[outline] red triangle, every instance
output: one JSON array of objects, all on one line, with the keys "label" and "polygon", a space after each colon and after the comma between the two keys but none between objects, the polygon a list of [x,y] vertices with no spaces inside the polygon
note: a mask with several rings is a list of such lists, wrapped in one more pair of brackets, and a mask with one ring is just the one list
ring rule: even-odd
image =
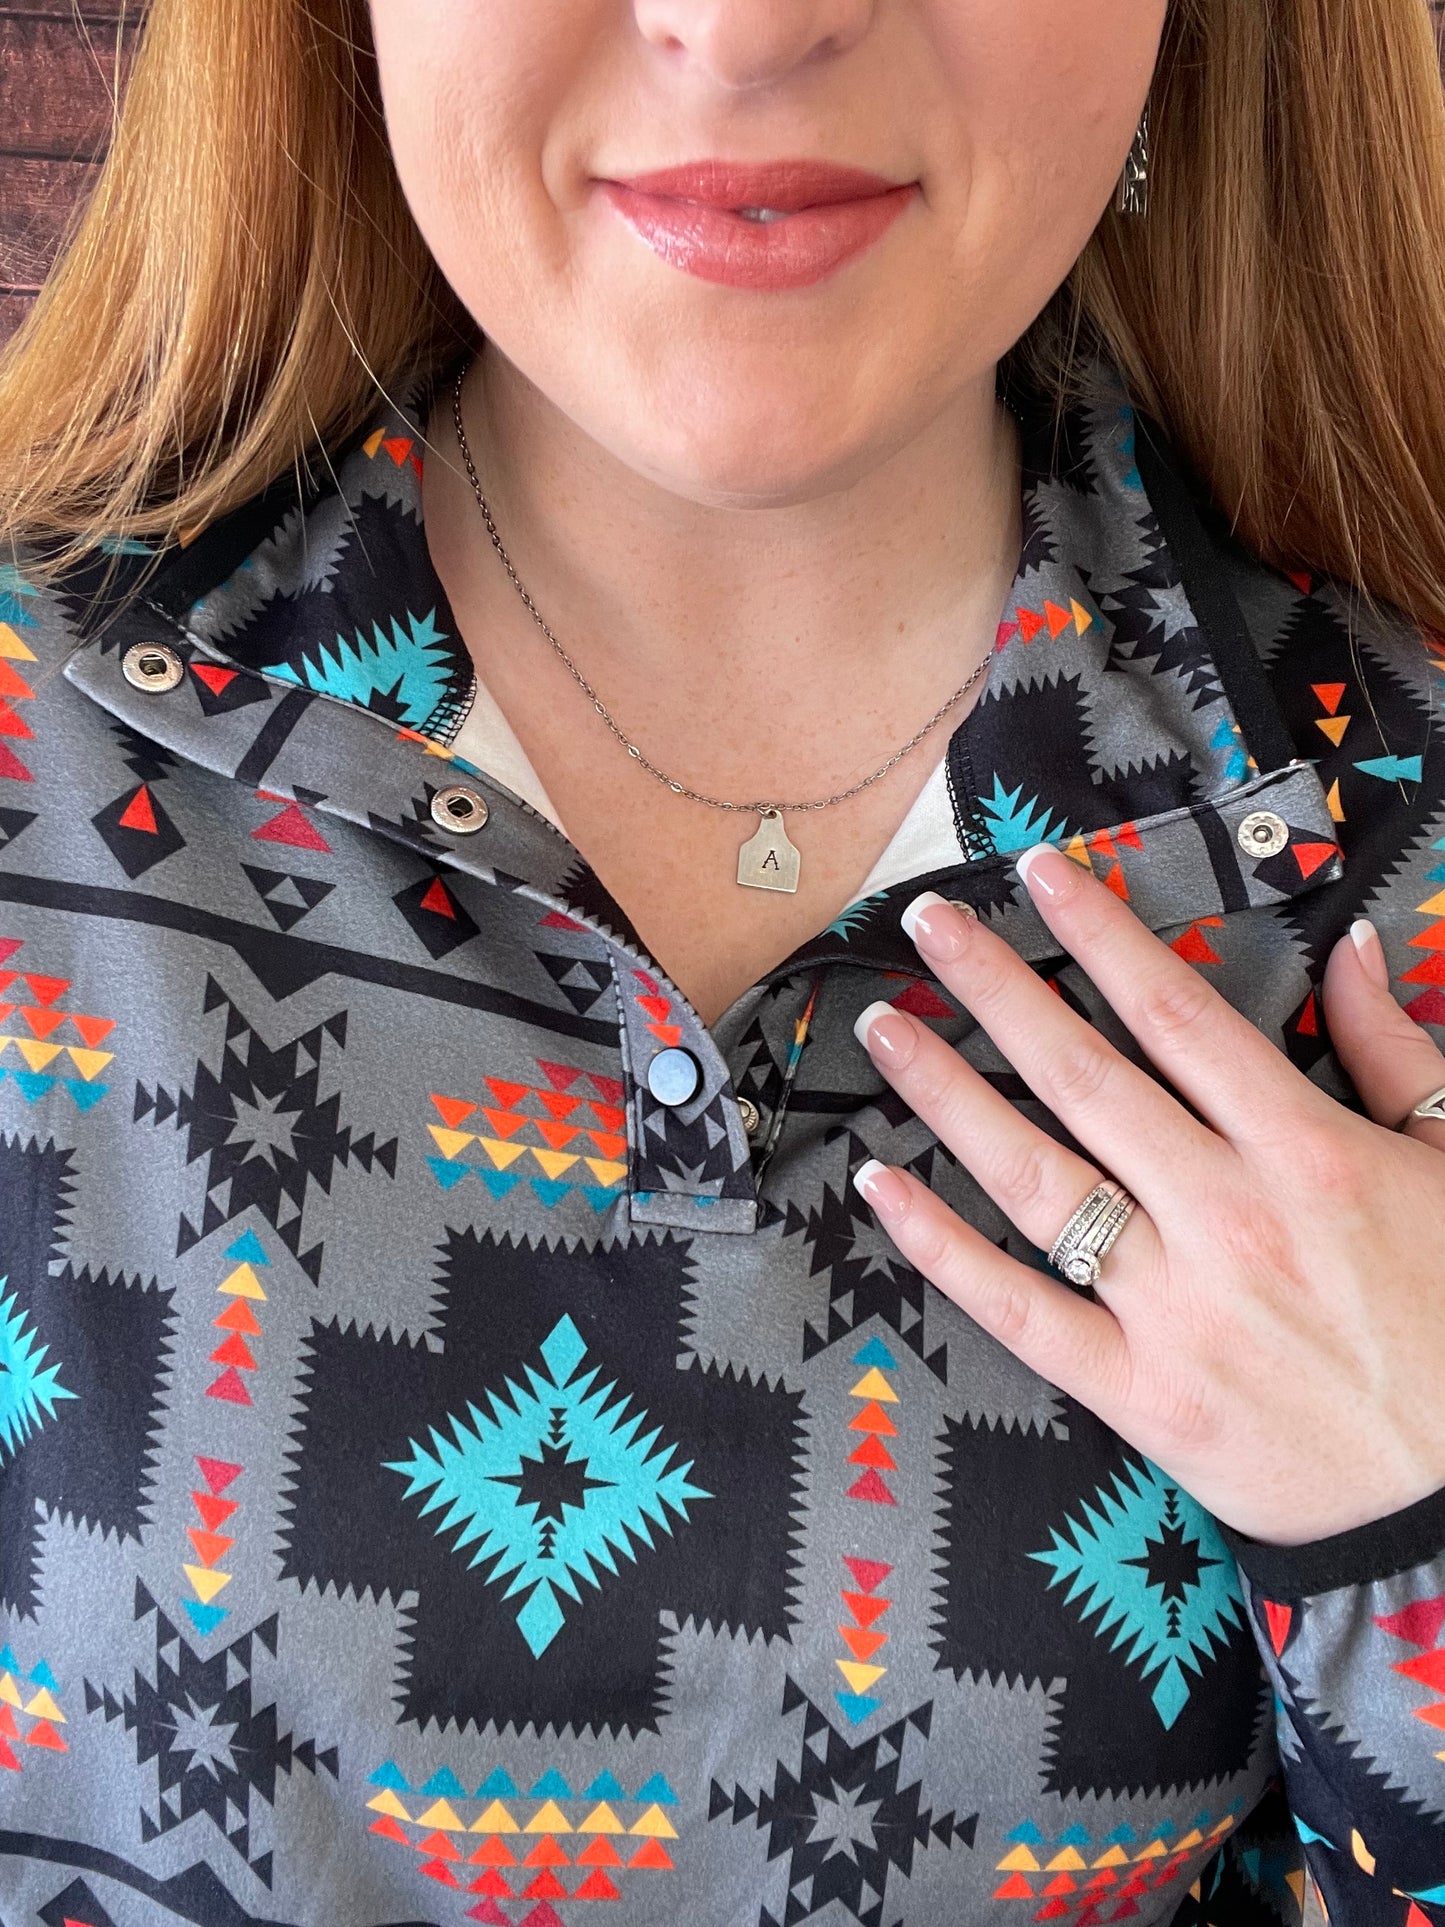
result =
[{"label": "red triangle", "polygon": [[53,1003],[70,988],[70,980],[27,973],[23,978],[38,1004],[49,1005]]},{"label": "red triangle", "polygon": [[232,1332],[209,1356],[209,1362],[234,1366],[241,1370],[252,1371],[257,1369],[256,1362],[240,1332]]},{"label": "red triangle", "polygon": [[1051,638],[1056,639],[1061,632],[1072,620],[1072,612],[1046,600],[1044,606],[1049,625]]},{"label": "red triangle", "polygon": [[567,1890],[551,1869],[544,1869],[541,1873],[537,1874],[522,1891],[522,1897],[532,1899],[543,1899],[568,1898]]},{"label": "red triangle", "polygon": [[1445,1594],[1434,1598],[1415,1602],[1395,1614],[1376,1618],[1374,1623],[1381,1629],[1411,1644],[1423,1649],[1433,1647],[1445,1622]]},{"label": "red triangle", "polygon": [[893,1570],[891,1565],[860,1558],[844,1555],[843,1562],[848,1568],[861,1591],[868,1594],[874,1593],[877,1587]]},{"label": "red triangle", "polygon": [[1435,1649],[1395,1664],[1393,1670],[1436,1691],[1445,1692],[1445,1649]]},{"label": "red triangle", "polygon": [[488,1898],[479,1902],[467,1910],[467,1918],[483,1923],[485,1927],[512,1927],[508,1916],[499,1909],[494,1900]]},{"label": "red triangle", "polygon": [[1445,949],[1445,917],[1435,922],[1425,930],[1408,939],[1409,945],[1432,951]]},{"label": "red triangle", "polygon": [[537,1064],[555,1091],[567,1091],[582,1074],[580,1070],[561,1064],[538,1059]]},{"label": "red triangle", "polygon": [[381,1816],[369,1824],[369,1831],[404,1845],[410,1846],[409,1838],[397,1821],[389,1816]]},{"label": "red triangle", "polygon": [[234,669],[226,668],[218,664],[193,661],[190,666],[194,675],[215,694],[220,694],[236,676],[239,672]]},{"label": "red triangle", "polygon": [[0,696],[0,734],[17,738],[33,737],[33,732],[18,714]]},{"label": "red triangle", "polygon": [[488,1077],[485,1081],[501,1106],[507,1110],[513,1110],[531,1087],[521,1084]]},{"label": "red triangle", "polygon": [[190,1495],[206,1528],[213,1531],[225,1522],[238,1508],[238,1502],[226,1500],[212,1494],[193,1491]]},{"label": "red triangle", "polygon": [[13,1739],[19,1737],[18,1730],[11,1707],[7,1704],[0,1702],[0,1736]]},{"label": "red triangle", "polygon": [[1314,872],[1338,853],[1337,845],[1320,843],[1292,844],[1292,849],[1304,878],[1310,877]]},{"label": "red triangle", "polygon": [[41,1719],[27,1734],[24,1744],[63,1753],[68,1751],[67,1745],[50,1721]]},{"label": "red triangle", "polygon": [[1311,991],[1307,997],[1297,1021],[1297,1033],[1302,1036],[1316,1037],[1319,1033],[1318,1019],[1316,1007],[1315,993]]},{"label": "red triangle", "polygon": [[589,1072],[587,1076],[589,1081],[604,1101],[613,1106],[622,1106],[625,1095],[625,1086],[622,1080]]},{"label": "red triangle", "polygon": [[448,1128],[457,1129],[461,1123],[478,1108],[476,1103],[446,1097],[436,1093],[431,1093],[431,1099]]},{"label": "red triangle", "polygon": [[892,1006],[918,1018],[951,1018],[956,1014],[954,1008],[941,997],[928,982],[920,979],[913,982],[906,990],[891,1000]]},{"label": "red triangle", "polygon": [[856,1500],[893,1506],[897,1502],[877,1472],[870,1470],[863,1474],[847,1492],[846,1496]]},{"label": "red triangle", "polygon": [[234,1367],[229,1368],[207,1388],[206,1396],[249,1407],[252,1402],[244,1384]]},{"label": "red triangle", "polygon": [[467,1892],[485,1894],[494,1897],[513,1898],[513,1891],[506,1880],[496,1868],[489,1867],[468,1884]]},{"label": "red triangle", "polygon": [[440,877],[435,877],[420,900],[420,907],[455,920],[456,912],[451,899]]},{"label": "red triangle", "polygon": [[520,1922],[518,1927],[564,1927],[564,1923],[546,1900],[541,1900]]},{"label": "red triangle", "polygon": [[871,1598],[862,1593],[844,1590],[840,1596],[860,1626],[868,1628],[889,1609],[892,1602],[883,1598]]},{"label": "red triangle", "polygon": [[1281,1654],[1288,1636],[1293,1616],[1293,1609],[1289,1606],[1265,1600],[1263,1605],[1273,1650],[1277,1657]]},{"label": "red triangle", "polygon": [[897,1469],[896,1462],[876,1435],[867,1435],[849,1455],[848,1462],[884,1471]]},{"label": "red triangle", "polygon": [[1336,714],[1347,687],[1346,683],[1312,684],[1312,690],[1327,713],[1332,716]]},{"label": "red triangle", "polygon": [[600,1869],[594,1869],[574,1893],[573,1898],[581,1900],[618,1900],[622,1897],[620,1891],[605,1872]]},{"label": "red triangle", "polygon": [[330,853],[330,847],[317,829],[309,822],[295,803],[291,803],[275,817],[251,832],[252,839],[274,841],[290,846]]},{"label": "red triangle", "polygon": [[1033,1898],[1033,1891],[1021,1873],[1014,1872],[994,1893],[992,1898]]},{"label": "red triangle", "polygon": [[1292,572],[1285,571],[1287,578],[1302,594],[1309,595],[1312,591],[1312,578],[1308,571]]},{"label": "red triangle", "polygon": [[1445,985],[1445,950],[1429,956],[1400,977],[1402,983],[1422,983],[1438,985]]},{"label": "red triangle", "polygon": [[21,1771],[20,1763],[6,1740],[0,1738],[0,1768],[17,1772]]},{"label": "red triangle", "polygon": [[386,438],[381,445],[391,457],[398,468],[414,447],[412,439],[405,437]]},{"label": "red triangle", "polygon": [[146,786],[142,784],[118,819],[119,826],[155,834],[158,829],[153,803]]},{"label": "red triangle", "polygon": [[1415,1022],[1422,1025],[1426,1024],[1445,1025],[1445,991],[1433,989],[1415,998],[1405,1007],[1406,1013]]},{"label": "red triangle", "polygon": [[550,911],[540,922],[540,926],[564,929],[571,931],[585,931],[587,926],[557,911]]},{"label": "red triangle", "polygon": [[[1195,923],[1179,937],[1171,942],[1170,948],[1186,962],[1192,964],[1218,964],[1223,960],[1201,933],[1199,924]],[[1212,923],[1221,920],[1211,918]]]},{"label": "red triangle", "polygon": [[202,1477],[212,1493],[219,1494],[244,1470],[242,1466],[198,1455],[195,1460]]},{"label": "red triangle", "polygon": [[996,633],[995,650],[1002,650],[1018,631],[1018,623],[1008,622],[1001,622]]},{"label": "red triangle", "polygon": [[1030,643],[1044,624],[1044,617],[1028,609],[1018,608],[1017,613],[1018,624],[1025,643]]},{"label": "red triangle", "polygon": [[34,781],[32,774],[4,745],[0,743],[0,778],[7,778],[22,781]]}]

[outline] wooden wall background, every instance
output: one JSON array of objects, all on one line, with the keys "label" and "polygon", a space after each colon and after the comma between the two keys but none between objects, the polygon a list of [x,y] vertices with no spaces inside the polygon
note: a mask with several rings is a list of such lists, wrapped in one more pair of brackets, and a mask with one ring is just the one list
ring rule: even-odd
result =
[{"label": "wooden wall background", "polygon": [[[87,192],[110,139],[113,92],[123,88],[130,50],[143,15],[143,0],[127,0],[124,31],[121,27],[122,0],[0,0],[0,342],[8,336],[34,297],[53,259],[67,212]],[[1445,0],[1426,0],[1435,21],[1445,59]]]}]

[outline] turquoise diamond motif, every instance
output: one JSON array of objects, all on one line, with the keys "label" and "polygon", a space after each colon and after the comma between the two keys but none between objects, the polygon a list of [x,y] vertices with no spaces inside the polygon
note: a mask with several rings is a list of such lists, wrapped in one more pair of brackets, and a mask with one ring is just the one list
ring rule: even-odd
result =
[{"label": "turquoise diamond motif", "polygon": [[[0,1295],[0,1465],[14,1457],[29,1436],[55,1414],[56,1403],[76,1396],[58,1382],[59,1364],[45,1365],[48,1348],[38,1343],[36,1334],[18,1304],[17,1294]],[[0,1294],[7,1281],[0,1277]]]},{"label": "turquoise diamond motif", "polygon": [[693,1462],[674,1464],[675,1446],[659,1444],[661,1427],[648,1428],[648,1416],[595,1367],[584,1368],[587,1347],[571,1318],[564,1315],[540,1347],[542,1369],[527,1365],[525,1387],[507,1378],[504,1394],[487,1392],[488,1414],[468,1402],[465,1416],[449,1415],[450,1437],[430,1427],[430,1450],[411,1440],[412,1458],[385,1465],[408,1480],[406,1498],[426,1495],[422,1516],[438,1514],[436,1532],[458,1531],[453,1550],[471,1550],[470,1567],[489,1567],[488,1582],[506,1584],[505,1598],[520,1598],[516,1623],[534,1656],[540,1657],[565,1623],[566,1603],[582,1604],[581,1583],[600,1589],[602,1574],[618,1575],[618,1557],[634,1563],[640,1550],[652,1549],[654,1529],[671,1535],[676,1522],[688,1523],[692,1504],[713,1496],[687,1479]]},{"label": "turquoise diamond motif", "polygon": [[1082,1506],[1082,1519],[1067,1518],[1064,1531],[1052,1531],[1052,1548],[1028,1556],[1052,1568],[1051,1586],[1068,1582],[1067,1602],[1078,1607],[1083,1620],[1098,1614],[1096,1637],[1112,1633],[1112,1650],[1127,1646],[1126,1663],[1139,1666],[1146,1683],[1156,1673],[1150,1696],[1164,1728],[1172,1728],[1187,1704],[1202,1666],[1242,1623],[1242,1599],[1235,1564],[1209,1514],[1147,1461],[1127,1468]]}]

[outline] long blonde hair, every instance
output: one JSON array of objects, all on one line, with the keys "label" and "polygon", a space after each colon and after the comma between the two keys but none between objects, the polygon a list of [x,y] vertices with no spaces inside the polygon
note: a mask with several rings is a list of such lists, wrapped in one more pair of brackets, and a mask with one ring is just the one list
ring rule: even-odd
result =
[{"label": "long blonde hair", "polygon": [[[1153,202],[1144,220],[1107,212],[1071,275],[1009,359],[1064,399],[1076,391],[1090,340],[1111,355],[1137,402],[1165,426],[1247,548],[1279,566],[1333,574],[1430,629],[1445,629],[1445,104],[1425,0],[1173,0],[1151,94]],[[103,540],[191,536],[292,467],[300,484],[408,372],[437,367],[478,338],[475,324],[441,276],[407,208],[386,142],[366,0],[153,0],[105,162],[32,309],[0,354],[0,531],[44,540],[47,575]]]}]

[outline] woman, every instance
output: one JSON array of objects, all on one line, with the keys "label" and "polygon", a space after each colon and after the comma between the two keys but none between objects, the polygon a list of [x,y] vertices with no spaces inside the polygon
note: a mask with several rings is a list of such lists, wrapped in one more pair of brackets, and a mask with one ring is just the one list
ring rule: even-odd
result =
[{"label": "woman", "polygon": [[1445,1057],[1445,513],[1445,113],[1420,0],[1078,0],[371,0],[155,0],[101,185],[0,371],[0,519],[12,536],[1,629],[0,1469],[0,1915],[11,1922],[696,1924],[1297,1921],[1310,1874],[1336,1924],[1445,1921]]}]

